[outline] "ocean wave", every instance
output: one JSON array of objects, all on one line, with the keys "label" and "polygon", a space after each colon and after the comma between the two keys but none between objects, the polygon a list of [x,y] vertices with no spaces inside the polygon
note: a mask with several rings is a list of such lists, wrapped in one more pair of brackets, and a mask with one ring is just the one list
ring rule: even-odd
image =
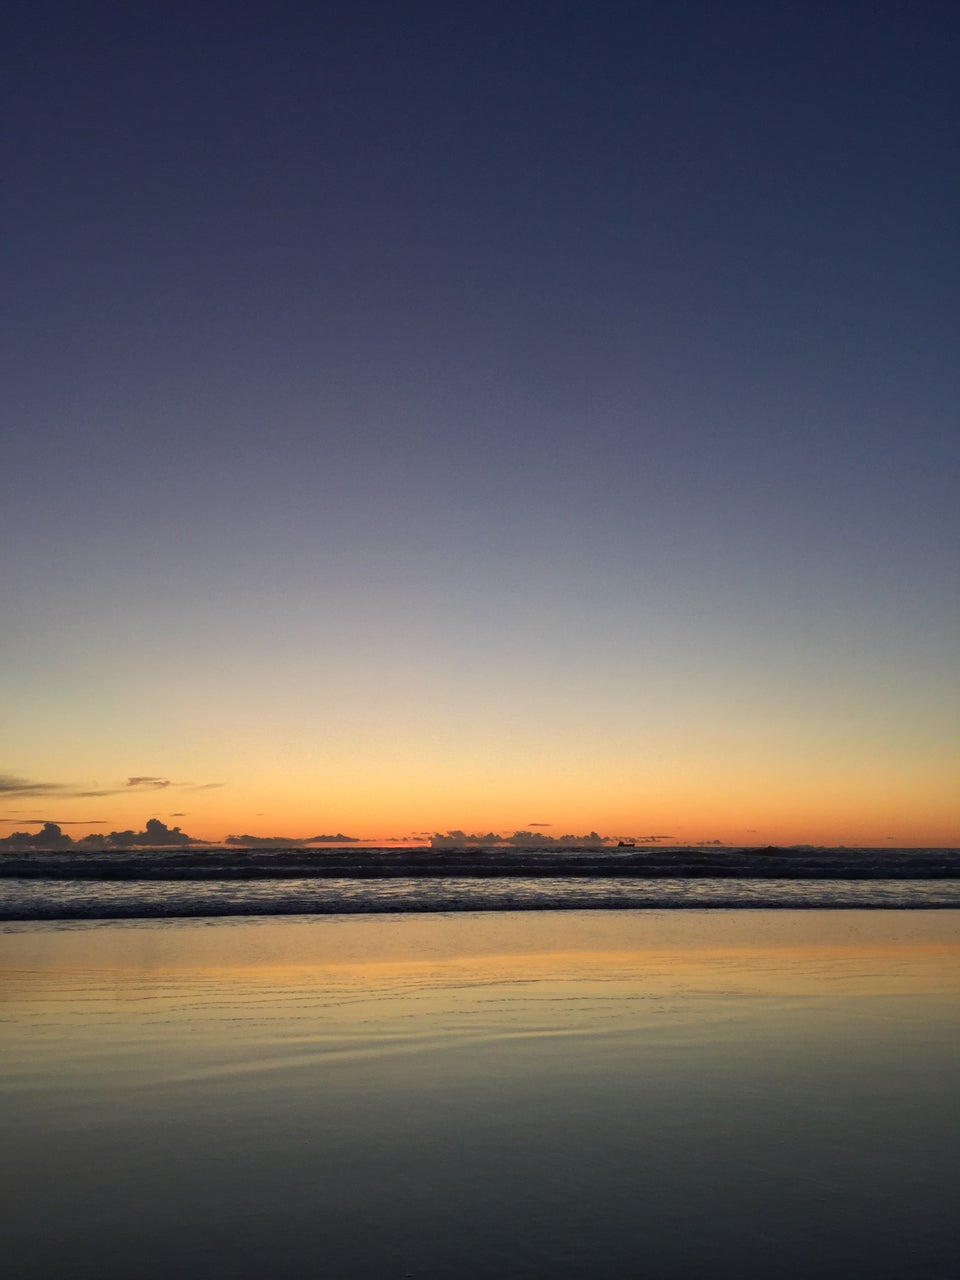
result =
[{"label": "ocean wave", "polygon": [[530,878],[410,877],[365,878],[276,878],[193,881],[122,881],[9,878],[0,887],[0,920],[9,922],[39,920],[88,920],[241,916],[504,911],[676,909],[929,909],[960,908],[960,879],[786,880],[669,877],[656,880],[624,877],[580,878],[542,876]]},{"label": "ocean wave", "polygon": [[472,847],[453,849],[358,847],[343,848],[165,849],[105,853],[75,851],[5,853],[0,856],[0,879],[96,880],[103,881],[206,881],[288,879],[529,879],[538,878],[589,879],[609,878],[628,879],[898,880],[960,879],[960,849],[792,848],[609,848],[592,850],[547,848],[515,849]]}]

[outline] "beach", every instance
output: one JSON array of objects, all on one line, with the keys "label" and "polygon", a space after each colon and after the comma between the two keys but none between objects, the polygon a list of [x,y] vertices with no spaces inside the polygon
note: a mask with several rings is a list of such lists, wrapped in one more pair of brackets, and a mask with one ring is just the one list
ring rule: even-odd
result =
[{"label": "beach", "polygon": [[960,726],[955,169],[960,3],[329,3],[213,4],[13,4],[4,15],[4,282],[0,872],[0,1265],[10,1280],[960,1280]]},{"label": "beach", "polygon": [[960,1271],[954,1216],[960,1126],[960,911],[685,911],[545,912],[7,924],[0,933],[1,1084],[4,1260],[17,1276],[373,1277],[650,1275],[948,1277]]}]

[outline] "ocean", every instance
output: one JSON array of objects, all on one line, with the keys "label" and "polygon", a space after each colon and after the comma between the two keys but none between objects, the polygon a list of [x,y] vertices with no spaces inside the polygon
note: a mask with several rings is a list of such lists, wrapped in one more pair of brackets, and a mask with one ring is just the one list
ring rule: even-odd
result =
[{"label": "ocean", "polygon": [[178,849],[93,853],[75,851],[0,854],[0,921],[216,917],[234,916],[610,909],[875,909],[960,907],[960,849],[677,849],[671,848],[537,849],[469,848],[446,850],[349,846],[336,848]]}]

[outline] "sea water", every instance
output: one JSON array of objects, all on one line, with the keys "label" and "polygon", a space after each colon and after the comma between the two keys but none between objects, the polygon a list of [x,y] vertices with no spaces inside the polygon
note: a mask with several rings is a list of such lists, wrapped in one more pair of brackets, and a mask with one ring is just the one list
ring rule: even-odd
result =
[{"label": "sea water", "polygon": [[445,850],[347,847],[342,849],[141,850],[111,853],[76,852],[0,854],[0,920],[187,917],[414,912],[668,908],[960,908],[960,851],[953,849],[794,849],[765,851],[717,849],[483,849]]}]

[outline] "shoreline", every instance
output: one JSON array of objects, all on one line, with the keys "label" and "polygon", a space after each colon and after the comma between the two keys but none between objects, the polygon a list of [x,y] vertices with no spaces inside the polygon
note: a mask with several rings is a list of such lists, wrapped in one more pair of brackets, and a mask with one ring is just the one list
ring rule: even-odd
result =
[{"label": "shoreline", "polygon": [[882,914],[896,912],[940,913],[960,910],[960,902],[919,903],[907,906],[897,902],[871,903],[855,906],[845,903],[774,904],[760,901],[755,903],[706,905],[702,903],[638,905],[562,903],[547,906],[515,904],[505,908],[495,905],[470,904],[457,909],[445,906],[411,908],[407,905],[356,907],[306,911],[299,907],[258,911],[238,911],[225,907],[222,911],[200,910],[181,910],[176,913],[117,910],[94,915],[85,912],[20,915],[0,912],[0,933],[10,926],[38,924],[75,924],[144,923],[288,919],[323,920],[349,918],[467,916],[476,915],[543,914],[568,915],[577,912],[588,912],[600,915],[668,912],[672,913],[707,912],[711,914],[729,914],[769,912],[779,914],[791,911],[838,913],[852,911]]}]

